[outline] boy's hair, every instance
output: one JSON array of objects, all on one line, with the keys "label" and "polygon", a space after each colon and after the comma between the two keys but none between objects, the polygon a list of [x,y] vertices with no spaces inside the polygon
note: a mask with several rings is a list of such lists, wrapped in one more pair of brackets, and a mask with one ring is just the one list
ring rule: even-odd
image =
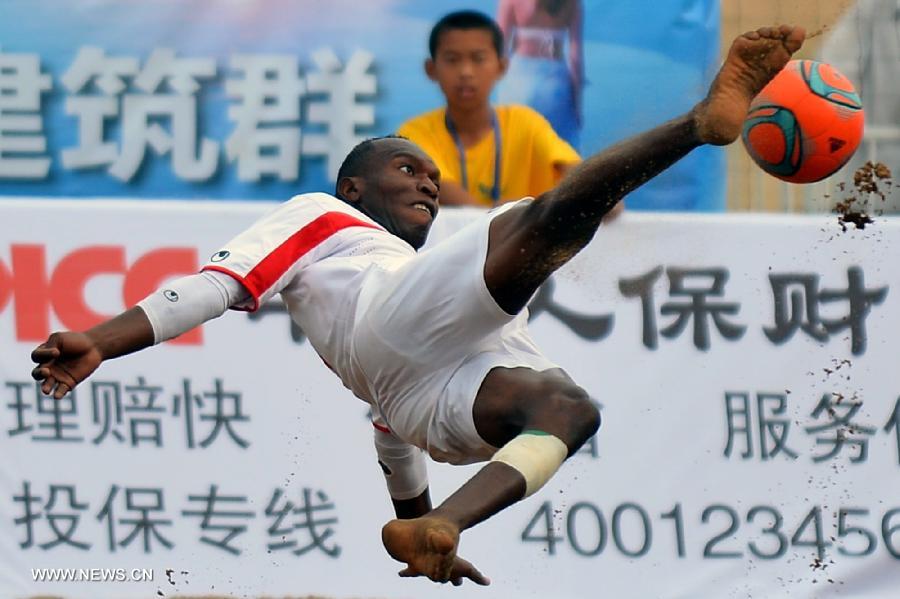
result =
[{"label": "boy's hair", "polygon": [[441,36],[446,32],[453,30],[464,30],[479,29],[487,31],[491,34],[493,45],[498,57],[503,58],[503,34],[498,24],[490,17],[483,13],[472,10],[464,10],[447,14],[438,21],[432,29],[429,38],[429,50],[431,58],[435,59]]},{"label": "boy's hair", "polygon": [[394,134],[384,136],[366,139],[355,146],[347,155],[339,168],[336,181],[335,192],[335,196],[341,197],[337,187],[340,181],[345,177],[359,176],[368,174],[368,164],[372,150],[373,152],[375,142],[384,139],[408,139],[402,136]]}]

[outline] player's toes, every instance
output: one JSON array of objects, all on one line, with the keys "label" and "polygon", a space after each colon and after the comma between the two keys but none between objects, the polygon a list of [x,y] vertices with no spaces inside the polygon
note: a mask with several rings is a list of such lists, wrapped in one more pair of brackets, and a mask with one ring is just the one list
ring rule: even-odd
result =
[{"label": "player's toes", "polygon": [[796,52],[802,45],[805,39],[806,35],[805,29],[802,27],[788,27],[789,31],[784,34],[785,45],[790,52]]}]

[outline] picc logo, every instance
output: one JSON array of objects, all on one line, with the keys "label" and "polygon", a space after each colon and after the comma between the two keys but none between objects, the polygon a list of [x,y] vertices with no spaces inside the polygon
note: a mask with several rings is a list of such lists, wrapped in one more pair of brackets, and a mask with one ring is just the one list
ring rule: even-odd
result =
[{"label": "picc logo", "polygon": [[[94,245],[73,249],[61,257],[54,265],[49,263],[46,246],[40,244],[11,244],[0,256],[0,313],[12,306],[16,340],[23,342],[40,342],[45,340],[52,330],[60,326],[70,330],[86,330],[114,315],[100,313],[90,305],[85,292],[89,282],[98,277],[116,277],[121,283],[121,302],[123,308],[130,307],[160,287],[168,279],[198,272],[197,249],[186,247],[164,247],[145,252],[129,263],[126,259],[126,248],[118,245]],[[175,339],[173,343],[192,345],[202,344],[202,331],[199,327]],[[164,293],[168,301],[177,301],[177,294],[170,290]]]}]

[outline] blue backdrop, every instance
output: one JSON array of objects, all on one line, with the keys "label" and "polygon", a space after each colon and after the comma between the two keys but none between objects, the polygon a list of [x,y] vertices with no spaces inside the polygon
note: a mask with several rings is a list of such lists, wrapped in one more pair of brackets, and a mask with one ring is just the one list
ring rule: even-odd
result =
[{"label": "blue backdrop", "polygon": [[[0,0],[0,88],[0,190],[7,195],[158,198],[285,199],[298,192],[332,189],[335,164],[354,140],[390,132],[409,116],[441,105],[440,92],[423,74],[427,35],[434,21],[449,10],[472,7],[494,14],[496,2],[385,0],[161,0],[150,2],[96,0],[62,3],[55,0]],[[580,151],[585,155],[685,111],[701,98],[718,63],[719,9],[716,0],[584,0],[584,54],[586,77]],[[718,210],[724,208],[724,155],[708,147],[693,154],[628,199],[630,209]],[[250,70],[255,69],[259,80],[254,88]]]}]

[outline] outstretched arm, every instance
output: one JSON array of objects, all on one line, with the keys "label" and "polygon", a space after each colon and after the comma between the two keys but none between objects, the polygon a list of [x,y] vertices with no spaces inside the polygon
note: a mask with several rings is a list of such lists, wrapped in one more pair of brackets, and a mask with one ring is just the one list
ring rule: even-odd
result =
[{"label": "outstretched arm", "polygon": [[32,371],[33,379],[40,381],[43,393],[59,399],[92,374],[104,361],[132,353],[174,337],[190,330],[206,321],[221,315],[229,307],[248,295],[239,282],[222,273],[203,273],[180,278],[121,314],[84,332],[55,332],[32,352],[31,359],[38,364]]},{"label": "outstretched arm", "polygon": [[140,350],[153,344],[154,338],[152,326],[141,308],[134,307],[119,315],[84,332],[55,332],[42,344],[33,350],[30,358],[38,364],[32,371],[32,378],[42,382],[41,389],[44,394],[60,399],[97,369],[103,361]]}]

